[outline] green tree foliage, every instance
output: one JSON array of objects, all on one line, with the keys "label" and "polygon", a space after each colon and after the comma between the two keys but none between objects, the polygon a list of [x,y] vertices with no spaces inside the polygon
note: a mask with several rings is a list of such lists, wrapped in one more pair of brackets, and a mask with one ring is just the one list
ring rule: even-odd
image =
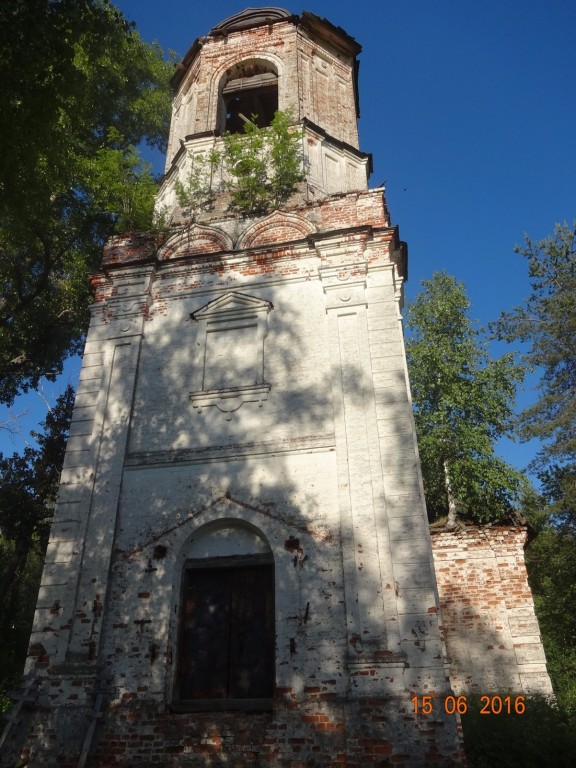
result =
[{"label": "green tree foliage", "polygon": [[533,366],[541,368],[544,372],[540,384],[540,396],[535,404],[523,412],[521,422],[522,436],[526,438],[537,437],[545,441],[539,460],[544,464],[558,459],[573,461],[576,456],[576,432],[574,428],[576,421],[576,221],[573,226],[557,225],[552,236],[536,242],[527,237],[524,247],[515,250],[527,259],[532,292],[523,305],[503,314],[493,326],[493,331],[502,339],[508,341],[520,340],[529,346],[524,358]]},{"label": "green tree foliage", "polygon": [[[262,215],[280,207],[294,194],[300,181],[304,179],[300,146],[301,133],[294,128],[292,112],[277,111],[270,125],[261,127],[257,126],[255,114],[245,123],[243,133],[224,135],[222,152],[215,149],[206,153],[190,154],[188,171],[184,179],[175,181],[176,197],[188,221],[192,224],[201,215],[212,210],[217,194],[223,191],[230,193],[231,209],[243,215]],[[221,178],[222,170],[226,180],[222,182],[214,181]]]},{"label": "green tree foliage", "polygon": [[537,401],[520,415],[520,436],[526,439],[536,437],[542,441],[542,447],[534,463],[540,477],[542,495],[536,521],[540,532],[527,549],[527,565],[551,676],[558,699],[571,713],[576,713],[576,256],[576,222],[571,226],[557,224],[552,235],[536,242],[527,237],[524,246],[515,250],[526,259],[531,283],[531,294],[522,305],[501,316],[491,329],[498,337],[510,342],[519,340],[526,345],[525,361],[533,367],[542,371]]},{"label": "green tree foliage", "polygon": [[0,456],[0,630],[3,652],[0,661],[0,689],[5,683],[12,685],[21,672],[26,652],[42,566],[69,430],[74,400],[74,391],[68,386],[42,424],[43,433],[33,433],[37,443],[37,448],[27,447],[22,455],[14,454],[10,457]]},{"label": "green tree foliage", "polygon": [[523,475],[494,454],[494,441],[511,430],[516,386],[523,379],[523,369],[508,355],[498,359],[489,359],[483,332],[475,328],[469,316],[470,304],[463,285],[445,273],[435,273],[432,279],[423,281],[423,290],[407,308],[407,325],[409,332],[406,347],[428,511],[431,521],[448,517],[448,527],[455,526],[456,514],[479,523],[506,519],[519,498],[524,481]]},{"label": "green tree foliage", "polygon": [[4,98],[0,114],[0,400],[10,405],[16,395],[38,385],[41,375],[58,373],[65,356],[78,350],[87,322],[87,308],[90,302],[87,274],[98,265],[104,241],[116,230],[150,227],[155,188],[151,174],[134,149],[143,141],[163,149],[169,123],[170,107],[169,80],[173,67],[163,60],[160,49],[143,43],[137,34],[108,0],[22,0],[0,4],[0,80]]},{"label": "green tree foliage", "polygon": [[[541,697],[526,697],[526,708],[523,714],[507,713],[506,709],[499,715],[481,713],[483,703],[477,697],[467,696],[468,712],[462,718],[464,741],[468,768],[555,768],[571,768],[574,764],[574,756],[576,749],[576,718],[560,706]],[[500,695],[503,700],[509,695],[515,701],[515,695],[507,692]]]},{"label": "green tree foliage", "polygon": [[559,707],[574,719],[576,718],[576,542],[574,534],[573,514],[563,515],[561,511],[566,505],[566,499],[563,489],[563,477],[561,472],[541,472],[542,485],[540,494],[533,490],[523,502],[523,511],[535,536],[526,549],[526,565],[547,660],[547,665]]},{"label": "green tree foliage", "polygon": [[289,112],[277,111],[269,127],[258,127],[255,121],[255,116],[244,124],[244,134],[225,134],[224,139],[224,164],[230,179],[226,186],[231,195],[233,209],[245,215],[259,215],[278,208],[287,201],[296,190],[299,182],[304,179],[300,147],[301,133],[293,129],[293,115]]},{"label": "green tree foliage", "polygon": [[548,668],[559,704],[576,718],[576,549],[574,536],[559,529],[553,525],[546,525],[527,548],[526,561],[537,614],[545,648]]},{"label": "green tree foliage", "polygon": [[544,371],[539,385],[540,395],[535,403],[521,414],[520,433],[525,440],[536,437],[543,441],[543,446],[534,464],[541,470],[541,476],[556,524],[561,522],[576,532],[576,221],[572,227],[557,224],[551,236],[536,242],[527,237],[524,247],[515,250],[527,259],[532,292],[523,305],[503,314],[493,326],[493,332],[500,338],[507,341],[519,340],[526,343],[527,349],[524,356],[528,364]]},{"label": "green tree foliage", "polygon": [[213,149],[210,153],[204,154],[199,153],[195,155],[190,153],[190,164],[188,172],[184,181],[176,180],[174,187],[178,202],[189,222],[194,223],[200,214],[211,210],[214,204],[216,192],[214,185],[214,175],[221,161],[221,154]]}]

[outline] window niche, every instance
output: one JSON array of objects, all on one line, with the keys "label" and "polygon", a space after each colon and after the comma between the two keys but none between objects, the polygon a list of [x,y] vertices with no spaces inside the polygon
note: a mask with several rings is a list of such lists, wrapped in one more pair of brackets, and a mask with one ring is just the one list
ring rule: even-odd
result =
[{"label": "window niche", "polygon": [[275,622],[274,617],[274,570],[273,557],[268,544],[258,532],[230,522],[210,528],[193,541],[183,569],[179,613],[177,667],[174,691],[173,710],[215,711],[226,709],[271,708],[274,685]]},{"label": "window niche", "polygon": [[267,317],[273,306],[271,302],[236,292],[220,297],[191,314],[191,318],[199,324],[194,368],[197,381],[201,377],[200,387],[189,394],[192,404],[200,413],[204,407],[215,406],[231,420],[233,412],[237,411],[245,402],[257,402],[260,407],[268,397],[270,386],[264,379],[264,341],[267,334]]},{"label": "window niche", "polygon": [[246,122],[252,120],[260,127],[269,126],[278,108],[278,74],[275,67],[269,61],[261,60],[247,60],[236,65],[227,72],[222,89],[222,95],[220,128],[222,132],[235,133],[242,133]]}]

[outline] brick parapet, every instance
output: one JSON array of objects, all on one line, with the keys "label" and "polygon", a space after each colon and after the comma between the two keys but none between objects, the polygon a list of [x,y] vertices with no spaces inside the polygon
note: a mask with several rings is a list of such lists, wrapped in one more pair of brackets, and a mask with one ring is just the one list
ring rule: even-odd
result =
[{"label": "brick parapet", "polygon": [[[358,227],[370,227],[371,231],[397,232],[391,226],[382,189],[336,195],[319,202],[288,208],[265,217],[240,219],[230,216],[202,219],[201,223],[188,226],[172,227],[162,233],[150,232],[127,233],[112,237],[105,246],[102,262],[103,273],[115,268],[168,261],[177,258],[182,258],[225,253],[236,254],[265,245],[285,248],[287,243],[298,241],[313,233],[317,237],[326,233]],[[102,273],[97,273],[92,280],[96,292],[105,279]],[[250,238],[252,230],[264,230],[256,240]],[[264,229],[274,230],[274,238],[266,236]],[[176,240],[179,245],[178,249],[173,246]]]}]

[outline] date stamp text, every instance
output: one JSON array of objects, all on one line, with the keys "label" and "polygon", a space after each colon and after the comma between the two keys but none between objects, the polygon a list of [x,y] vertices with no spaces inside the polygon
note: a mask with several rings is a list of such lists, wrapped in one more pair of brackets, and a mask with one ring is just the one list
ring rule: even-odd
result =
[{"label": "date stamp text", "polygon": [[[465,715],[468,711],[468,697],[464,695],[457,696],[449,695],[443,698],[425,695],[423,696],[414,696],[410,699],[415,714],[430,715],[439,708],[449,715],[454,714]],[[521,715],[525,713],[526,709],[525,697],[521,695],[516,696],[482,695],[479,699],[480,708],[479,713],[483,715]]]}]

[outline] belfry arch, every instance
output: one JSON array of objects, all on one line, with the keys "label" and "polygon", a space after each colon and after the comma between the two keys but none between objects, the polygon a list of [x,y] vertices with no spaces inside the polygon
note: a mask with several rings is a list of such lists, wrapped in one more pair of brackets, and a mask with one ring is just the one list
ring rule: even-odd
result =
[{"label": "belfry arch", "polygon": [[228,69],[222,80],[218,113],[218,130],[222,133],[242,133],[247,121],[252,121],[260,127],[269,125],[279,107],[279,77],[277,67],[269,60],[250,57],[242,60]]}]

